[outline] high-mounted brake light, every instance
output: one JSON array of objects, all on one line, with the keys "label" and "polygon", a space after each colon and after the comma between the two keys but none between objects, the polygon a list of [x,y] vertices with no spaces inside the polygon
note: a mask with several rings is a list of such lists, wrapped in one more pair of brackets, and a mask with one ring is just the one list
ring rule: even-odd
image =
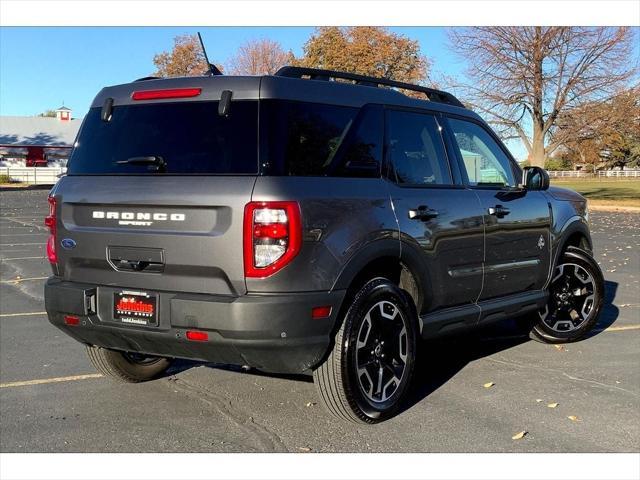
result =
[{"label": "high-mounted brake light", "polygon": [[49,229],[50,234],[47,241],[46,248],[47,256],[50,263],[55,264],[57,263],[56,238],[56,225],[57,221],[56,214],[56,208],[57,202],[55,196],[48,196],[49,210],[49,215],[45,217],[44,223]]},{"label": "high-mounted brake light", "polygon": [[281,202],[251,202],[246,205],[244,213],[244,269],[246,277],[257,278],[263,278],[271,275],[280,270],[290,263],[300,250],[302,241],[302,227],[299,203],[290,201]]},{"label": "high-mounted brake light", "polygon": [[199,96],[201,93],[201,88],[182,88],[178,89],[172,89],[150,90],[137,91],[133,92],[132,97],[133,100],[152,100],[157,99],[180,98],[185,98]]}]

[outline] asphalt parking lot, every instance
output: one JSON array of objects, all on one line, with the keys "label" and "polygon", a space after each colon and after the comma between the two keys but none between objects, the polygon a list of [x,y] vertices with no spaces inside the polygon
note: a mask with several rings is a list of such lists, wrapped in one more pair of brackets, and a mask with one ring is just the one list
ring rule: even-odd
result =
[{"label": "asphalt parking lot", "polygon": [[[46,190],[0,191],[0,452],[639,452],[640,440],[640,214],[592,212],[592,230],[597,256],[607,279],[607,304],[595,335],[581,342],[560,347],[531,342],[514,321],[468,336],[423,344],[412,393],[404,411],[391,421],[372,427],[359,427],[331,419],[319,405],[314,386],[307,377],[275,377],[210,365],[180,362],[163,378],[142,385],[118,385],[96,374],[85,355],[84,348],[49,324],[44,313],[43,284],[50,271],[44,252],[47,231],[42,223],[47,211]],[[528,433],[518,441],[511,438],[522,430]]]}]

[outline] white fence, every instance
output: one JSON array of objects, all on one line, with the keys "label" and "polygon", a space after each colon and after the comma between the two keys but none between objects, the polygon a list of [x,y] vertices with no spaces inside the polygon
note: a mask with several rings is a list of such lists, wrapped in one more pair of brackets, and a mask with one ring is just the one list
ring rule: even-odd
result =
[{"label": "white fence", "polygon": [[0,176],[7,175],[11,182],[18,182],[36,185],[52,185],[56,183],[59,177],[65,169],[58,167],[0,167]]},{"label": "white fence", "polygon": [[599,171],[594,173],[583,171],[548,171],[551,178],[640,178],[640,170],[611,170]]}]

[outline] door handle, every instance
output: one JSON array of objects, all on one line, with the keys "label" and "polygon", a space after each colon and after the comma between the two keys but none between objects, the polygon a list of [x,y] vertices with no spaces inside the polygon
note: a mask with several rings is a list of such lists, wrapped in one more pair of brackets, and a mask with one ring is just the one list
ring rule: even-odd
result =
[{"label": "door handle", "polygon": [[497,205],[494,207],[489,207],[488,209],[488,213],[489,215],[493,215],[499,218],[501,218],[509,214],[510,210],[508,208],[504,207],[501,205]]},{"label": "door handle", "polygon": [[409,209],[408,214],[409,219],[425,221],[437,217],[440,213],[437,211],[429,208],[426,206],[422,205],[414,209]]}]

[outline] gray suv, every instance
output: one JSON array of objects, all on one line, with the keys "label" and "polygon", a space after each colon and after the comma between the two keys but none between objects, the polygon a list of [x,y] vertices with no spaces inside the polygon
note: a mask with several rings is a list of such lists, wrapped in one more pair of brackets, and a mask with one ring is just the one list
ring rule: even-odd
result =
[{"label": "gray suv", "polygon": [[50,322],[84,345],[96,369],[123,382],[141,382],[161,375],[175,358],[248,366],[265,372],[312,374],[324,405],[338,418],[363,423],[377,423],[396,413],[409,387],[420,340],[461,331],[521,315],[530,322],[532,337],[545,342],[568,342],[584,337],[595,323],[603,304],[604,277],[592,258],[586,199],[571,191],[549,186],[549,177],[541,168],[521,168],[485,122],[449,93],[409,84],[333,71],[285,67],[271,77],[215,76],[142,80],[101,90],[84,120],[68,165],[68,172],[51,191],[47,253],[54,273],[45,286],[46,308]]}]

